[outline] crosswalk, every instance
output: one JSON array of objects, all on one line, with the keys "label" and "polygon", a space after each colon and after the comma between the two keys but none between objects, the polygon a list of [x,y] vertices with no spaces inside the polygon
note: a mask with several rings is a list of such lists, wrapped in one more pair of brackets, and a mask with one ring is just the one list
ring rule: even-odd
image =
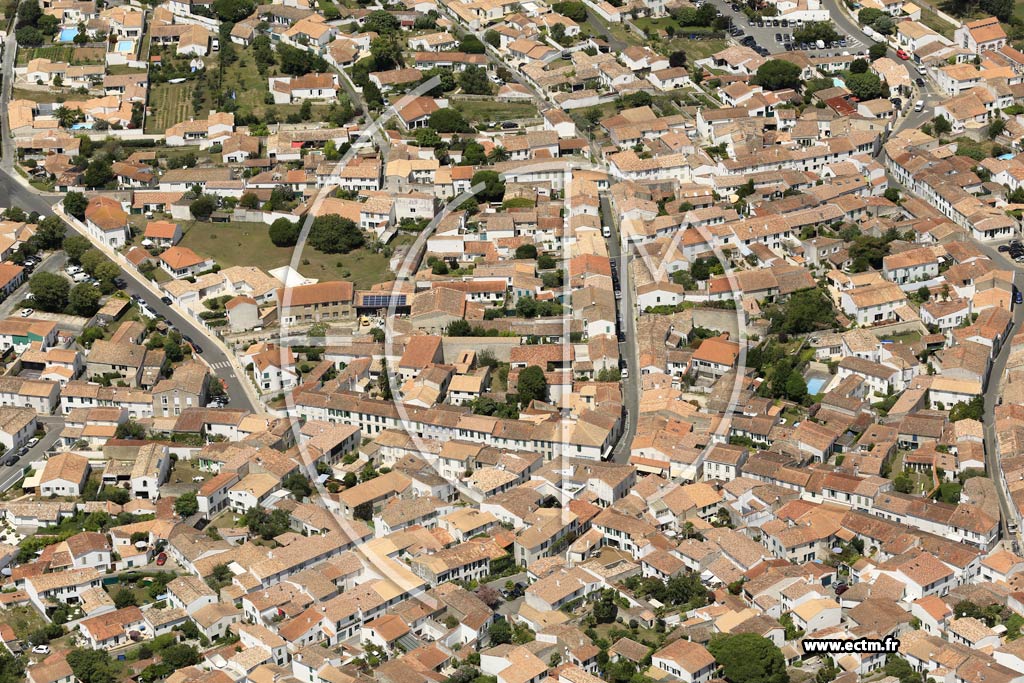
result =
[{"label": "crosswalk", "polygon": [[230,361],[222,361],[220,362],[211,364],[211,368],[215,370],[227,368],[231,367]]}]

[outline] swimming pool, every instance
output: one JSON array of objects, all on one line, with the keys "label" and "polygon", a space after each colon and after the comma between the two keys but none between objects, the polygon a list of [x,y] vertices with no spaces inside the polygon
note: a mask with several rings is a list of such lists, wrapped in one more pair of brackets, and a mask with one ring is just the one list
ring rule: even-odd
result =
[{"label": "swimming pool", "polygon": [[122,40],[117,42],[116,48],[117,52],[122,53],[126,53],[134,51],[134,42],[129,40]]},{"label": "swimming pool", "polygon": [[812,377],[807,380],[807,391],[809,395],[814,395],[820,393],[822,389],[827,383],[827,379],[819,377]]},{"label": "swimming pool", "polygon": [[65,28],[60,30],[58,38],[58,42],[73,42],[75,37],[77,36],[79,32],[78,28]]}]

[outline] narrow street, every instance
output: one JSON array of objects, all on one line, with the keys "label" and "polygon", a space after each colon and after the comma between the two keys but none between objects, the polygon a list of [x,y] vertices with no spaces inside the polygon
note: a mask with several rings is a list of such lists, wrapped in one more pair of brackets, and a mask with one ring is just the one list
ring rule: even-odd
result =
[{"label": "narrow street", "polygon": [[635,317],[636,313],[632,301],[632,287],[631,268],[628,254],[624,256],[621,249],[621,239],[619,222],[611,204],[609,194],[606,192],[601,195],[601,206],[602,224],[611,227],[611,235],[608,239],[609,255],[613,263],[617,264],[622,298],[618,300],[618,311],[622,324],[622,330],[625,340],[618,344],[620,356],[624,361],[630,377],[621,379],[621,388],[626,412],[623,433],[612,450],[611,460],[621,463],[628,462],[632,441],[636,431],[636,422],[639,411],[639,355],[636,334]]}]

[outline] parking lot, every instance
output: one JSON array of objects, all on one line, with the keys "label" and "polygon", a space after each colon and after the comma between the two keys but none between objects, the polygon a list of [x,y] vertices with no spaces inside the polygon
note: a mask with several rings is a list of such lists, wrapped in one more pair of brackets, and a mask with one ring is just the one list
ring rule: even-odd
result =
[{"label": "parking lot", "polygon": [[730,33],[733,39],[765,56],[793,50],[802,50],[807,52],[809,56],[821,56],[841,54],[846,51],[851,54],[866,53],[868,46],[856,37],[846,36],[837,44],[819,46],[814,44],[802,46],[792,42],[792,33],[799,25],[783,19],[767,18],[758,22],[752,22],[741,10],[739,5],[726,0],[706,0],[713,3],[723,16],[732,20],[732,29]]}]

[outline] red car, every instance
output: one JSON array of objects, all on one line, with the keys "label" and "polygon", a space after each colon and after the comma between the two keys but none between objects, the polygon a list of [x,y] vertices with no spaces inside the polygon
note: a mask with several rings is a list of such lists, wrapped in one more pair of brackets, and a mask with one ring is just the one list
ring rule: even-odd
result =
[{"label": "red car", "polygon": [[158,566],[162,566],[166,563],[167,559],[167,555],[165,552],[161,552],[156,559],[156,563]]},{"label": "red car", "polygon": [[910,55],[902,49],[898,49],[896,53],[898,57],[902,60],[908,60],[910,59]]}]

